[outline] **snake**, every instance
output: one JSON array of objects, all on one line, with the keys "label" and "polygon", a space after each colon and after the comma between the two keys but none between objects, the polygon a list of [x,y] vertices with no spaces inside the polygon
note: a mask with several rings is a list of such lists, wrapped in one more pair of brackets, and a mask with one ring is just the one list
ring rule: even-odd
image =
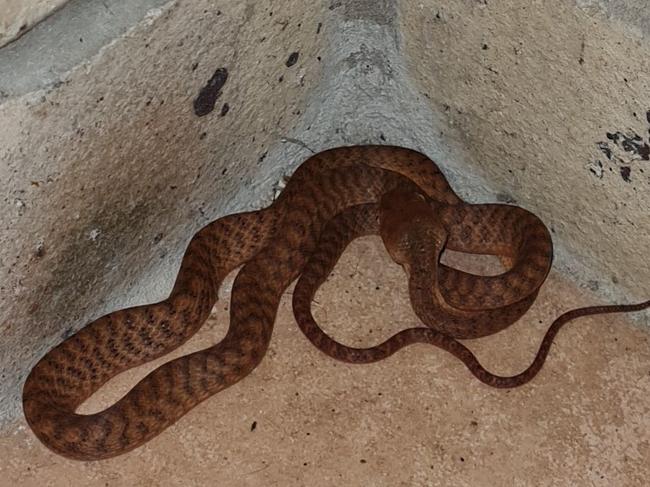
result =
[{"label": "snake", "polygon": [[[546,227],[533,215],[518,207],[506,205],[450,205],[430,200],[413,185],[395,189],[383,195],[379,203],[367,204],[347,208],[327,224],[316,249],[311,255],[293,291],[292,304],[296,320],[304,335],[323,353],[343,362],[362,364],[383,360],[406,346],[416,343],[433,345],[447,351],[462,361],[473,375],[487,385],[498,388],[518,387],[532,380],[541,370],[557,334],[564,325],[580,317],[601,314],[639,311],[650,307],[650,300],[641,303],[589,306],[568,311],[556,318],[548,328],[533,360],[527,368],[514,376],[499,376],[485,369],[472,352],[457,339],[477,338],[496,333],[520,318],[528,309],[536,297],[539,287],[526,296],[518,287],[524,279],[542,285],[549,271],[552,258],[552,241]],[[311,304],[319,288],[328,278],[346,247],[355,239],[366,235],[380,235],[386,249],[393,260],[403,267],[409,278],[409,299],[416,314],[427,327],[413,327],[402,330],[375,346],[364,348],[346,346],[329,336],[315,320],[311,312]],[[497,276],[477,276],[450,269],[440,263],[441,254],[448,247],[470,253],[499,255],[512,266],[511,271]],[[520,301],[491,308],[478,308],[470,296],[464,297],[464,309],[449,302],[445,295],[453,296],[452,289],[491,289],[497,281],[505,278],[514,295],[521,297]],[[525,265],[521,272],[511,272],[518,264],[525,258]],[[501,236],[495,239],[495,231]]]},{"label": "snake", "polygon": [[[131,451],[161,433],[198,404],[249,375],[263,359],[270,342],[280,299],[289,285],[300,276],[311,255],[317,250],[326,225],[350,208],[380,203],[383,196],[401,188],[417,188],[419,196],[449,208],[464,206],[435,163],[421,152],[402,147],[366,145],[334,148],[314,154],[296,169],[281,194],[266,208],[223,216],[202,228],[188,242],[170,295],[160,302],[113,311],[93,321],[46,353],[33,367],[23,386],[23,411],[29,427],[44,445],[61,456],[86,461],[110,458]],[[470,276],[450,268],[438,267],[440,287],[451,306],[471,309],[484,301],[488,308],[512,308],[511,317],[521,311],[516,304],[537,291],[539,279],[518,278],[540,273],[511,249],[513,233],[506,224],[505,234],[493,232],[516,264],[501,276]],[[240,267],[232,287],[229,325],[225,337],[211,347],[168,361],[148,374],[114,404],[93,414],[77,414],[78,407],[113,376],[169,353],[194,335],[212,312],[223,278]],[[479,218],[475,213],[467,213],[467,218]],[[451,237],[446,246],[454,247]]]},{"label": "snake", "polygon": [[[28,425],[43,444],[60,455],[79,460],[96,460],[108,458],[130,451],[159,434],[202,401],[244,378],[260,363],[268,348],[280,299],[285,289],[299,274],[309,254],[315,247],[324,224],[347,207],[378,201],[382,194],[409,180],[421,187],[429,197],[452,204],[460,201],[438,168],[428,157],[411,149],[389,146],[356,146],[331,149],[313,155],[297,168],[276,200],[266,208],[223,216],[204,227],[191,238],[183,255],[175,282],[168,297],[160,302],[113,311],[91,322],[48,352],[34,365],[23,385],[23,412]],[[218,291],[224,277],[240,267],[233,284],[229,324],[225,337],[213,346],[169,361],[152,371],[115,403],[103,410],[92,414],[77,414],[78,407],[107,381],[119,373],[165,355],[187,341],[205,322],[218,298]]]}]

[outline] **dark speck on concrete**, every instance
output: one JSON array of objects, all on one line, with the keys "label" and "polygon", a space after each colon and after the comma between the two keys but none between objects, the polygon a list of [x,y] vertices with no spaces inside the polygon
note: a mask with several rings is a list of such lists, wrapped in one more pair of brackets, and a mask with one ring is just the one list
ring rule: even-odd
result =
[{"label": "dark speck on concrete", "polygon": [[488,45],[484,43],[482,45],[482,50],[486,50],[488,49]]},{"label": "dark speck on concrete", "polygon": [[257,426],[257,422],[255,421],[253,421],[253,422],[250,429],[251,432],[255,430]]},{"label": "dark speck on concrete", "polygon": [[596,160],[595,162],[589,165],[589,171],[597,177],[601,179],[602,179],[603,175],[603,166],[601,161],[600,160]]},{"label": "dark speck on concrete", "polygon": [[317,27],[316,34],[319,34],[321,30],[322,26],[322,24],[323,23],[319,22]]},{"label": "dark speck on concrete", "polygon": [[612,133],[606,133],[607,138],[612,141],[626,152],[640,156],[644,160],[650,160],[650,146],[645,142],[641,136],[633,132],[624,133],[620,131]]},{"label": "dark speck on concrete", "polygon": [[299,52],[292,52],[289,56],[286,62],[286,66],[289,67],[293,66],[298,60],[299,56]]},{"label": "dark speck on concrete", "polygon": [[228,76],[228,72],[226,68],[218,68],[204,87],[200,91],[193,104],[195,114],[200,117],[208,114],[214,110],[215,103],[221,94],[221,90],[225,84]]},{"label": "dark speck on concrete", "polygon": [[224,103],[224,104],[222,107],[220,114],[222,117],[226,115],[228,112],[230,108],[228,103]]},{"label": "dark speck on concrete", "polygon": [[631,170],[632,169],[628,166],[624,166],[620,168],[620,172],[622,179],[626,182],[630,182]]},{"label": "dark speck on concrete", "polygon": [[650,111],[649,109],[646,113],[646,118],[649,124],[650,122]]},{"label": "dark speck on concrete", "polygon": [[199,64],[200,63],[196,62],[192,64],[191,69],[193,71],[195,71],[197,68]]},{"label": "dark speck on concrete", "polygon": [[607,142],[598,142],[597,144],[599,148],[606,156],[610,161],[612,158],[612,151],[609,146]]}]

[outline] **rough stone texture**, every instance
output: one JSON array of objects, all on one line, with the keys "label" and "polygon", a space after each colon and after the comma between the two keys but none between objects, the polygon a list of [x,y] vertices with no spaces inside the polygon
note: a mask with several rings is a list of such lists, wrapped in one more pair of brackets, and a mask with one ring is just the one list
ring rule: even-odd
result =
[{"label": "rough stone texture", "polygon": [[577,8],[571,2],[555,0],[547,2],[405,2],[400,21],[409,69],[431,108],[444,114],[448,123],[460,131],[472,165],[472,171],[490,181],[500,201],[517,203],[537,213],[552,229],[555,242],[560,244],[560,264],[591,288],[600,288],[609,298],[614,300],[645,299],[650,295],[650,190],[650,59],[642,53],[649,50],[647,15],[644,30],[622,23],[640,2],[588,2],[594,4],[608,3],[607,12],[621,20],[611,23],[600,10]]},{"label": "rough stone texture", "polygon": [[[219,216],[269,203],[273,185],[283,176],[286,144],[265,157],[278,138],[291,130],[309,90],[319,78],[318,51],[320,44],[314,7],[274,9],[269,2],[224,3],[219,7],[207,1],[182,4],[171,3],[166,9],[152,11],[147,19],[54,85],[40,91],[5,99],[0,108],[0,190],[3,200],[0,246],[0,332],[4,338],[0,351],[0,418],[9,419],[18,415],[21,384],[30,367],[48,349],[93,318],[120,307],[161,299],[169,292],[185,244],[200,227]],[[213,112],[200,118],[194,114],[193,101],[217,69],[226,67],[229,74]],[[294,50],[302,53],[296,65],[287,68],[285,61]]]},{"label": "rough stone texture", "polygon": [[[34,486],[204,485],[235,486],[438,486],[604,486],[646,487],[650,469],[650,336],[619,316],[581,319],[561,331],[539,376],[530,384],[515,390],[495,390],[481,384],[451,355],[424,345],[413,346],[384,361],[366,366],[344,365],[323,355],[304,338],[292,319],[289,288],[280,306],[273,340],[262,364],[246,379],[202,403],[161,435],[133,452],[106,461],[86,463],[67,460],[50,452],[32,435],[22,419],[0,442],[1,474],[7,485]],[[355,241],[315,298],[314,315],[332,336],[355,347],[374,344],[417,321],[408,303],[406,282],[401,268],[391,262],[378,237]],[[597,298],[554,272],[528,315],[514,326],[494,336],[467,342],[487,368],[503,374],[517,373],[530,362],[549,322],[563,310],[594,302]],[[230,276],[213,315],[203,329],[174,356],[212,345],[226,333]],[[81,408],[86,414],[109,406],[159,362],[126,373],[108,384]]]},{"label": "rough stone texture", "polygon": [[[538,213],[554,230],[558,274],[545,286],[534,314],[492,340],[498,351],[485,364],[498,371],[517,371],[528,361],[550,319],[569,307],[606,301],[630,302],[650,295],[648,169],[648,40],[639,19],[629,20],[635,1],[617,9],[600,2],[522,2],[427,1],[207,2],[171,2],[141,15],[137,24],[108,44],[108,36],[91,37],[83,63],[69,51],[35,78],[23,70],[23,85],[0,69],[0,125],[0,188],[4,201],[0,239],[0,419],[19,418],[20,387],[29,369],[47,349],[92,319],[114,309],[164,298],[170,288],[185,244],[198,228],[221,215],[268,204],[279,180],[312,153],[331,146],[368,143],[397,144],[421,150],[439,162],[454,187],[468,200],[515,202]],[[252,376],[200,406],[167,433],[129,456],[83,467],[50,455],[24,430],[2,442],[0,457],[11,459],[3,473],[20,485],[65,482],[62,472],[74,470],[78,483],[150,483],[156,474],[172,483],[218,481],[226,485],[332,485],[435,485],[437,479],[459,477],[458,485],[476,485],[482,475],[492,475],[490,485],[564,485],[586,481],[595,485],[643,485],[649,458],[647,331],[630,327],[620,318],[584,320],[599,325],[571,327],[550,357],[552,364],[533,385],[510,393],[485,389],[446,355],[418,346],[382,364],[358,368],[334,363],[314,352],[292,324],[285,302],[269,356]],[[398,270],[385,273],[379,247],[369,246],[340,265],[343,273],[358,265],[387,294],[358,293],[354,283],[339,281],[322,300],[341,307],[321,319],[340,318],[341,339],[369,338],[368,316],[393,317],[396,329],[410,320]],[[33,37],[66,14],[67,7],[0,53],[27,57]],[[198,118],[194,102],[200,93],[223,82],[222,67],[228,74],[212,112]],[[221,303],[217,334],[211,321],[195,347],[212,345],[225,330]],[[648,324],[648,314],[636,314],[639,323]],[[531,323],[537,335],[522,333]]]},{"label": "rough stone texture", "polygon": [[0,47],[10,42],[26,32],[34,25],[65,4],[69,0],[0,0]]},{"label": "rough stone texture", "polygon": [[[33,28],[28,34],[0,50],[0,98],[17,97],[58,86],[68,78],[70,72],[85,64],[92,66],[98,51],[115,40],[119,45],[114,47],[120,57],[137,56],[137,51],[133,53],[120,51],[128,46],[119,37],[127,35],[138,21],[150,28],[155,28],[153,21],[161,12],[155,8],[168,4],[170,0],[141,0],[137,2],[126,0],[71,0],[64,9],[53,14],[49,19]],[[92,80],[93,74],[85,73],[87,80]],[[147,30],[143,29],[141,36],[147,36]]]}]

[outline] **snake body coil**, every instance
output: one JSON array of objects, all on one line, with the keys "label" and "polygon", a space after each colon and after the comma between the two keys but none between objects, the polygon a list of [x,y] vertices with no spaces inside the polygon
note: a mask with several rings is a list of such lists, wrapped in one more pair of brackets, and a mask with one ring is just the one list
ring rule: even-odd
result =
[{"label": "snake body coil", "polygon": [[[448,222],[445,246],[460,250],[500,254],[512,260],[514,266],[500,277],[473,276],[439,265],[432,284],[422,273],[424,267],[408,267],[412,282],[438,292],[433,303],[421,289],[411,295],[414,305],[423,321],[431,326],[439,312],[445,315],[442,332],[430,329],[407,330],[404,341],[392,342],[392,351],[412,341],[450,340],[447,350],[462,346],[450,337],[479,336],[499,330],[518,318],[528,308],[547,273],[551,257],[550,237],[539,220],[528,212],[503,205],[467,205],[458,198],[432,160],[413,150],[387,146],[359,146],[333,149],[312,156],[298,168],[277,200],[270,206],[261,210],[225,216],[206,226],[192,238],[185,253],[171,295],[159,303],[115,311],[92,322],[46,354],[30,372],[23,389],[24,414],[30,427],[44,444],[57,453],[74,459],[91,460],[107,458],[132,450],[162,432],[200,402],[242,379],[260,363],[268,347],[281,294],[301,273],[311,255],[324,245],[326,223],[353,207],[368,205],[376,210],[384,196],[410,187],[437,208],[437,217]],[[243,265],[233,284],[229,329],[223,340],[214,346],[167,362],[145,377],[115,404],[100,412],[87,415],[76,414],[77,408],[109,379],[122,372],[166,354],[188,340],[207,319],[217,299],[220,283],[229,272]],[[477,376],[480,365],[457,353]],[[434,340],[420,334],[436,332]],[[426,265],[436,265],[430,254]],[[486,318],[501,318],[486,325]]]}]

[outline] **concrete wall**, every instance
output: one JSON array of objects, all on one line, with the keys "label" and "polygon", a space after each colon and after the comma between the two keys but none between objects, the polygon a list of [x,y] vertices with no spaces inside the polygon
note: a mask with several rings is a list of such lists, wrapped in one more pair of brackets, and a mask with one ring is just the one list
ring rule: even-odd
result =
[{"label": "concrete wall", "polygon": [[631,15],[643,2],[578,2],[580,6],[564,0],[538,2],[404,2],[400,20],[408,66],[424,102],[461,133],[463,146],[469,151],[472,172],[489,180],[500,201],[513,202],[535,211],[552,229],[554,240],[573,256],[561,254],[562,264],[590,288],[608,290],[608,296],[617,300],[647,299],[650,293],[650,58],[642,53],[649,50],[650,17]]},{"label": "concrete wall", "polygon": [[[0,332],[4,338],[0,351],[0,418],[7,419],[19,413],[20,386],[29,368],[41,354],[90,320],[115,308],[164,298],[170,289],[185,245],[194,232],[220,215],[269,203],[274,185],[303,148],[291,143],[279,144],[280,137],[289,135],[304,109],[305,99],[319,80],[323,32],[318,31],[317,5],[306,9],[300,0],[275,8],[271,2],[171,2],[149,11],[132,27],[45,86],[20,91],[29,83],[42,81],[26,68],[49,61],[65,63],[69,57],[48,56],[21,65],[25,71],[3,72],[0,89],[7,93],[0,106],[0,193],[3,198],[0,241]],[[14,43],[1,56],[32,56],[47,40],[48,20]],[[228,73],[212,112],[198,117],[193,103],[217,71]],[[91,29],[83,35],[85,44],[96,43]],[[287,61],[293,52],[299,52],[296,63],[287,67]],[[55,21],[62,19],[68,8],[57,13]]]},{"label": "concrete wall", "polygon": [[[339,144],[386,143],[417,148],[437,160],[458,192],[471,201],[513,201],[539,214],[552,228],[557,250],[556,266],[608,300],[632,301],[650,296],[650,268],[645,254],[650,247],[648,135],[650,111],[647,30],[627,11],[601,8],[599,3],[550,1],[542,3],[453,1],[341,1],[155,2],[134,5],[116,1],[108,30],[86,21],[69,30],[68,23],[95,16],[103,2],[73,2],[0,52],[0,183],[3,199],[0,244],[0,418],[7,421],[19,414],[20,387],[28,370],[46,350],[92,319],[114,309],[164,298],[170,289],[184,247],[195,230],[221,215],[268,204],[280,179],[313,152]],[[212,110],[205,94],[208,84],[217,98]]]},{"label": "concrete wall", "polygon": [[0,46],[5,45],[26,32],[34,25],[49,15],[69,0],[0,0]]}]

